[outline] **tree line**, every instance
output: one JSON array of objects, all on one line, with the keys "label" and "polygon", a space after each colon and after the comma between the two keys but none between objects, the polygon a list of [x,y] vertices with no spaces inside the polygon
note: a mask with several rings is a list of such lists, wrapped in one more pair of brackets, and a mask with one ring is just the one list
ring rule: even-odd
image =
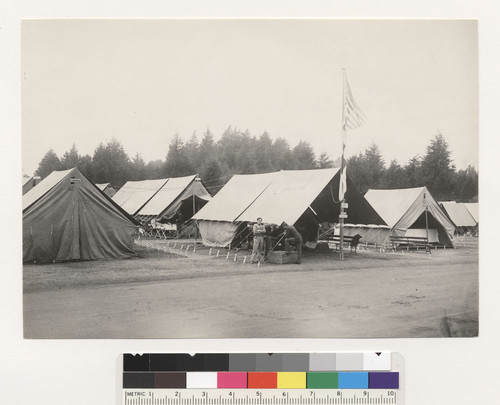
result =
[{"label": "tree line", "polygon": [[[43,178],[55,170],[61,170],[77,167],[90,179],[96,183],[109,183],[118,188],[128,181],[184,176],[198,173],[211,193],[215,194],[229,179],[233,174],[245,174],[262,173],[281,170],[327,168],[333,167],[334,163],[327,153],[323,152],[317,156],[308,141],[301,141],[292,148],[284,138],[274,139],[266,132],[257,137],[236,128],[228,127],[217,141],[209,128],[204,132],[200,141],[196,132],[185,142],[178,133],[173,136],[164,160],[154,160],[146,163],[138,152],[134,157],[130,158],[119,141],[114,139],[106,143],[100,143],[94,151],[93,155],[80,155],[75,144],[60,157],[51,149],[44,156],[40,162],[35,174]],[[395,188],[416,187],[426,185],[434,196],[440,200],[472,201],[477,198],[478,172],[471,166],[464,170],[456,170],[453,164],[448,146],[442,134],[438,134],[431,142],[422,158],[417,155],[406,164],[402,165],[393,159],[387,168],[377,145],[373,144],[365,151],[348,159],[348,174],[362,193],[371,188]]]}]

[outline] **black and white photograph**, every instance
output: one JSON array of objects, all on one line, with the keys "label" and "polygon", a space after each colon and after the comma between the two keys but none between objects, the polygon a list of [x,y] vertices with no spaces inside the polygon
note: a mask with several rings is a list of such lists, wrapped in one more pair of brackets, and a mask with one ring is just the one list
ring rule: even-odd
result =
[{"label": "black and white photograph", "polygon": [[472,19],[204,19],[82,20],[28,19],[21,22],[22,197],[22,269],[23,335],[29,339],[264,338],[398,338],[477,337],[479,333],[479,73],[478,22]]}]

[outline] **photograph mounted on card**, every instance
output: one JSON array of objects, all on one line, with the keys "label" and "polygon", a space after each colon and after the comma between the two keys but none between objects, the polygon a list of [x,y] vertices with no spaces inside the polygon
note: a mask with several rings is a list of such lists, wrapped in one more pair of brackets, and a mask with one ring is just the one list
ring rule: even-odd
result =
[{"label": "photograph mounted on card", "polygon": [[477,20],[198,19],[170,20],[23,20],[22,27],[23,312],[25,338],[340,338],[473,337],[478,335],[478,249],[479,245],[478,172],[478,39]]}]

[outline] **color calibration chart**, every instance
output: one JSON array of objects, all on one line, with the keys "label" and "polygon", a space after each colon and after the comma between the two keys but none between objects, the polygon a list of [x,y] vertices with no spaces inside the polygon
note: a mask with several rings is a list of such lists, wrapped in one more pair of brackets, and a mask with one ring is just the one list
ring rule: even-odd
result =
[{"label": "color calibration chart", "polygon": [[122,405],[279,405],[293,404],[297,405],[362,404],[404,404],[403,379],[404,360],[400,354],[385,352],[368,352],[364,353],[275,353],[194,354],[123,354],[123,379],[121,401]]}]

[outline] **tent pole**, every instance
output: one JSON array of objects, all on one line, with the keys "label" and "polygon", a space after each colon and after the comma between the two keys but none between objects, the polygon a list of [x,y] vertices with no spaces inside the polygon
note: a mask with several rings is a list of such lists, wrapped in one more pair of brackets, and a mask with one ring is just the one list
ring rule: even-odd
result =
[{"label": "tent pole", "polygon": [[340,244],[339,249],[340,257],[340,261],[344,261],[344,252],[343,248],[344,240],[344,220],[343,216],[344,212],[343,203],[344,205],[344,200],[341,201],[341,206],[339,219],[340,229]]},{"label": "tent pole", "polygon": [[428,207],[426,199],[426,194],[424,191],[424,196],[425,212],[426,230],[426,252],[430,251],[429,250],[429,244],[428,225]]},{"label": "tent pole", "polygon": [[[344,67],[343,70],[343,83],[342,106],[342,115],[341,132],[342,146],[341,167],[340,176],[339,191],[342,181],[342,176],[344,168],[344,160],[345,138],[345,130],[344,126],[345,118],[345,90],[346,72]],[[344,204],[345,200],[344,196],[346,190],[343,190],[344,194],[340,202],[340,209],[339,220],[340,230],[339,232],[340,238],[339,255],[340,261],[344,261],[344,251],[343,247],[344,243]]]}]

